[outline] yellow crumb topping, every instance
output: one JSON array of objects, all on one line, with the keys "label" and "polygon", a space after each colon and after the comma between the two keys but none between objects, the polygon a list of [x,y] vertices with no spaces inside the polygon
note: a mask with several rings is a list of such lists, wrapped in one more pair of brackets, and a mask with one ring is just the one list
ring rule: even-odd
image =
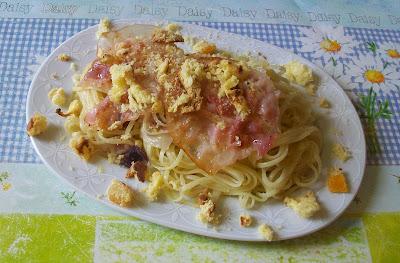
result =
[{"label": "yellow crumb topping", "polygon": [[110,67],[110,71],[112,83],[112,87],[109,91],[110,100],[115,103],[119,103],[121,98],[126,92],[129,87],[130,84],[134,82],[133,71],[131,66],[127,64],[115,64]]},{"label": "yellow crumb topping", "polygon": [[332,148],[332,151],[335,156],[340,160],[344,162],[351,158],[351,154],[347,148],[341,144],[337,143],[335,143]]},{"label": "yellow crumb topping", "polygon": [[213,224],[219,224],[220,215],[216,215],[215,209],[216,207],[214,202],[210,199],[209,199],[204,202],[204,203],[200,205],[200,211],[198,215],[198,220],[206,224],[208,223]]},{"label": "yellow crumb topping", "polygon": [[267,241],[272,241],[274,238],[274,232],[271,227],[266,224],[261,224],[258,229],[259,234]]},{"label": "yellow crumb topping", "polygon": [[71,60],[71,57],[68,55],[64,53],[63,53],[58,56],[58,60],[63,62],[67,62]]},{"label": "yellow crumb topping", "polygon": [[103,18],[105,19],[101,19],[99,23],[97,32],[96,33],[96,38],[99,39],[103,34],[111,31],[111,21],[107,18]]},{"label": "yellow crumb topping", "polygon": [[44,132],[47,128],[47,118],[44,116],[38,113],[35,113],[31,118],[27,126],[27,132],[29,136],[35,136],[40,134]]},{"label": "yellow crumb topping", "polygon": [[82,132],[74,132],[70,140],[69,145],[76,154],[86,161],[90,159],[94,151],[94,146],[90,141],[90,140],[85,137]]},{"label": "yellow crumb topping", "polygon": [[135,83],[131,83],[131,85],[129,89],[128,90],[129,108],[134,112],[141,111],[146,108],[152,105],[155,101],[155,97],[149,92],[141,87],[139,84]]},{"label": "yellow crumb topping", "polygon": [[296,83],[301,85],[304,86],[313,82],[314,80],[313,76],[312,71],[309,67],[297,61],[290,61],[290,62],[282,66],[284,67],[286,71],[285,70],[284,76],[289,80]]},{"label": "yellow crumb topping", "polygon": [[134,199],[134,193],[132,189],[127,185],[115,179],[113,179],[107,190],[107,196],[110,201],[122,207],[130,207],[133,205]]},{"label": "yellow crumb topping", "polygon": [[52,103],[59,106],[63,106],[67,100],[65,92],[63,88],[54,88],[50,90],[48,94],[48,97]]},{"label": "yellow crumb topping", "polygon": [[345,176],[343,170],[339,168],[330,168],[328,172],[328,178],[327,185],[330,192],[335,193],[348,193],[349,191]]},{"label": "yellow crumb topping", "polygon": [[196,52],[204,54],[211,54],[215,52],[216,50],[216,45],[211,43],[209,43],[203,40],[202,40],[193,45],[193,50]]},{"label": "yellow crumb topping", "polygon": [[240,71],[243,70],[243,66],[235,64],[231,61],[225,60],[221,60],[216,66],[216,67],[211,70],[213,75],[219,80],[220,84],[220,88],[218,92],[219,97],[227,96],[230,101],[233,105],[241,117],[247,116],[250,112],[246,101],[242,94],[242,92],[238,85],[240,81]]},{"label": "yellow crumb topping", "polygon": [[325,98],[323,97],[321,97],[319,101],[319,104],[321,108],[330,108],[331,106],[330,102]]},{"label": "yellow crumb topping", "polygon": [[320,206],[313,192],[309,190],[305,195],[298,198],[285,197],[284,200],[284,204],[289,207],[293,209],[298,215],[304,218],[309,218],[313,216],[316,212],[320,210]]},{"label": "yellow crumb topping", "polygon": [[[179,79],[182,84],[183,88],[180,94],[174,98],[168,109],[169,112],[176,112],[180,109],[181,113],[196,111],[200,109],[202,99],[201,94],[201,88],[199,82],[205,75],[204,69],[204,65],[200,63],[194,58],[189,58],[184,61],[181,67],[179,73]],[[168,89],[173,89],[174,87],[166,86],[170,88]]]},{"label": "yellow crumb topping", "polygon": [[168,31],[175,32],[179,31],[181,28],[178,24],[172,23],[171,23],[167,25],[165,29]]},{"label": "yellow crumb topping", "polygon": [[187,58],[184,62],[181,67],[180,73],[179,73],[181,81],[183,85],[186,89],[191,89],[196,79],[200,79],[205,74],[204,69],[204,65],[200,63],[195,59],[191,58]]},{"label": "yellow crumb topping", "polygon": [[[163,75],[164,77],[166,73],[167,73],[169,65],[169,60],[167,59],[166,58],[163,62],[158,65],[157,70],[157,78],[160,80],[160,77],[161,79]],[[159,82],[163,83],[162,82],[162,81]]]},{"label": "yellow crumb topping", "polygon": [[240,226],[243,227],[250,227],[252,223],[252,221],[253,221],[251,216],[247,215],[240,215]]},{"label": "yellow crumb topping", "polygon": [[152,173],[150,182],[145,191],[147,196],[150,201],[154,201],[158,199],[159,194],[163,186],[163,178],[160,172],[157,171],[157,172]]},{"label": "yellow crumb topping", "polygon": [[73,100],[70,104],[68,108],[68,113],[71,114],[72,114],[78,117],[79,116],[82,109],[82,105],[80,101],[76,99],[74,100]]},{"label": "yellow crumb topping", "polygon": [[68,132],[70,134],[80,131],[80,122],[78,117],[74,115],[70,115],[68,116],[67,116],[64,123],[64,127],[67,133]]}]

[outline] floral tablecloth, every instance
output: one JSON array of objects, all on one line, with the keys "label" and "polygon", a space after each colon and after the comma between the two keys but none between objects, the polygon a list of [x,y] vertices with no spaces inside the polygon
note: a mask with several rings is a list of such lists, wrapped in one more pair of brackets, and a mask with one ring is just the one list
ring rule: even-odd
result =
[{"label": "floral tablecloth", "polygon": [[[184,0],[66,1],[9,0],[0,2],[0,241],[0,262],[127,262],[131,261],[194,262],[224,261],[229,262],[370,262],[400,262],[400,14],[400,2],[388,0],[340,1],[302,1],[298,0],[272,1],[249,1],[241,3],[234,1],[204,1],[197,3]],[[68,37],[96,23],[103,17],[117,19],[134,17],[187,22],[245,35],[279,46],[300,55],[318,65],[335,78],[351,98],[363,120],[368,146],[367,168],[360,192],[344,215],[332,225],[312,235],[289,241],[270,243],[249,243],[218,240],[172,230],[131,218],[86,198],[50,172],[36,155],[25,132],[25,103],[31,79],[48,54]],[[96,180],[95,176],[87,176],[82,183],[90,184]]]}]

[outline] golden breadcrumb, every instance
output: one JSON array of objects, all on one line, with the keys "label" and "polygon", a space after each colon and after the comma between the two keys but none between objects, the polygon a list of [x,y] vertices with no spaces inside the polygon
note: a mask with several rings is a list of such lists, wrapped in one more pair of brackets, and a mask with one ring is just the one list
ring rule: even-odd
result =
[{"label": "golden breadcrumb", "polygon": [[107,18],[102,18],[99,23],[97,32],[96,33],[96,38],[98,39],[104,34],[111,31],[111,21]]},{"label": "golden breadcrumb", "polygon": [[253,221],[251,216],[247,215],[240,215],[240,226],[243,227],[250,227],[252,223],[252,221]]},{"label": "golden breadcrumb", "polygon": [[313,216],[316,212],[320,210],[320,206],[313,192],[309,190],[305,195],[298,198],[285,197],[284,200],[284,204],[289,207],[293,209],[298,215],[304,218],[309,218]]},{"label": "golden breadcrumb", "polygon": [[312,70],[307,66],[297,61],[290,61],[290,62],[282,66],[286,69],[285,70],[284,76],[289,80],[300,85],[305,86],[310,83],[314,82],[314,76],[313,78]]},{"label": "golden breadcrumb", "polygon": [[50,90],[48,94],[48,97],[52,103],[59,106],[63,106],[65,103],[67,99],[65,92],[63,88],[54,88]]},{"label": "golden breadcrumb", "polygon": [[82,132],[74,132],[70,140],[69,145],[73,150],[76,154],[86,161],[90,159],[94,151],[94,146],[90,141],[90,140],[85,137]]},{"label": "golden breadcrumb", "polygon": [[243,118],[247,116],[250,112],[247,102],[243,96],[242,91],[238,86],[240,81],[240,72],[244,70],[243,66],[234,63],[234,62],[224,59],[219,62],[216,67],[211,69],[212,75],[216,76],[220,83],[220,88],[218,92],[219,97],[227,96],[228,98],[235,108],[238,114]]},{"label": "golden breadcrumb", "polygon": [[113,179],[107,190],[107,196],[110,201],[122,207],[130,207],[133,205],[134,199],[134,193],[132,189],[127,185],[115,179]]},{"label": "golden breadcrumb", "polygon": [[347,148],[341,144],[337,143],[335,143],[332,148],[332,151],[335,156],[340,160],[344,162],[351,158],[351,154]]},{"label": "golden breadcrumb", "polygon": [[147,196],[150,201],[154,201],[158,199],[159,194],[163,186],[163,177],[159,171],[152,173],[150,182],[145,191]]},{"label": "golden breadcrumb", "polygon": [[27,132],[29,136],[36,136],[44,132],[47,128],[47,118],[44,116],[38,113],[35,113],[31,118],[27,125]]},{"label": "golden breadcrumb", "polygon": [[65,131],[70,134],[80,131],[80,122],[78,117],[74,115],[70,115],[66,117],[64,124]]},{"label": "golden breadcrumb", "polygon": [[58,56],[58,60],[64,62],[69,62],[71,59],[72,58],[68,55],[64,53],[63,53]]},{"label": "golden breadcrumb", "polygon": [[325,98],[323,97],[321,97],[319,101],[319,106],[322,108],[330,108],[331,106],[330,102]]},{"label": "golden breadcrumb", "polygon": [[263,238],[267,241],[272,241],[274,238],[274,232],[271,227],[266,224],[261,224],[258,229],[258,231]]},{"label": "golden breadcrumb", "polygon": [[200,205],[200,211],[197,218],[200,221],[203,223],[208,224],[206,223],[215,224],[219,224],[220,215],[217,215],[215,211],[216,207],[214,202],[210,199],[209,199],[204,202],[204,203]]},{"label": "golden breadcrumb", "polygon": [[206,54],[211,54],[215,52],[216,50],[216,45],[211,43],[209,43],[203,40],[202,40],[198,42],[193,46],[193,50],[199,53]]}]

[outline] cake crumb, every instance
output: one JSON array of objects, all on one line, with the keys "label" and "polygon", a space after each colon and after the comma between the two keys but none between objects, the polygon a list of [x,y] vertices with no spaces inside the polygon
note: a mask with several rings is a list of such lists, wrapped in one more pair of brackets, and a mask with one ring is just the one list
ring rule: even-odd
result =
[{"label": "cake crumb", "polygon": [[113,179],[107,190],[107,196],[110,201],[122,207],[131,207],[133,204],[134,198],[134,194],[132,189],[127,185],[115,179]]},{"label": "cake crumb", "polygon": [[175,23],[171,23],[169,24],[165,27],[167,31],[176,32],[180,30],[181,28],[181,26]]},{"label": "cake crumb", "polygon": [[97,32],[96,33],[96,38],[98,39],[104,34],[111,31],[111,21],[107,18],[102,18],[99,23]]},{"label": "cake crumb", "polygon": [[200,205],[200,211],[197,218],[198,218],[199,221],[206,224],[208,223],[216,225],[219,224],[220,215],[216,215],[215,211],[216,207],[214,202],[212,200],[208,199],[208,200],[203,203],[205,204]]},{"label": "cake crumb", "polygon": [[320,206],[313,192],[309,190],[305,195],[298,198],[285,197],[283,203],[287,206],[293,209],[300,217],[305,218],[309,218],[313,216],[316,212],[320,210]]},{"label": "cake crumb", "polygon": [[151,179],[149,184],[145,190],[145,192],[149,200],[152,201],[152,202],[157,200],[161,190],[163,186],[163,177],[160,172],[156,171],[151,175]]},{"label": "cake crumb", "polygon": [[240,226],[243,227],[250,227],[253,221],[251,216],[247,215],[240,215]]},{"label": "cake crumb", "polygon": [[68,55],[64,53],[63,53],[58,56],[58,60],[62,62],[69,62],[71,59],[72,58]]},{"label": "cake crumb", "polygon": [[47,128],[47,118],[44,116],[38,113],[35,113],[31,118],[27,125],[27,129],[26,129],[29,136],[36,136],[44,132]]},{"label": "cake crumb", "polygon": [[335,156],[340,160],[344,162],[351,158],[351,154],[347,148],[341,144],[337,143],[335,143],[332,148],[332,151]]},{"label": "cake crumb", "polygon": [[330,103],[326,98],[322,97],[321,97],[319,101],[319,106],[322,108],[329,108],[331,107]]},{"label": "cake crumb", "polygon": [[261,224],[258,229],[258,231],[263,238],[267,241],[272,241],[274,238],[274,232],[271,227],[266,224]]},{"label": "cake crumb", "polygon": [[211,54],[215,52],[216,50],[216,45],[211,43],[209,43],[203,40],[200,41],[193,45],[193,50],[196,52],[203,54]]},{"label": "cake crumb", "polygon": [[55,105],[59,106],[63,106],[66,102],[67,98],[65,92],[63,88],[54,88],[49,91],[48,96],[49,100]]}]

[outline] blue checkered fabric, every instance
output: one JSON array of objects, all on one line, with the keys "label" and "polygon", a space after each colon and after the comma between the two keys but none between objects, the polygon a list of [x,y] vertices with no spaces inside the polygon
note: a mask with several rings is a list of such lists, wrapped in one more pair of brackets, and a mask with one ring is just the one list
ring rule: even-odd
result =
[{"label": "blue checkered fabric", "polygon": [[[33,63],[33,58],[37,55],[46,56],[67,38],[80,31],[99,22],[93,19],[0,19],[0,113],[0,162],[21,162],[36,163],[41,161],[35,153],[25,132],[25,110],[26,98],[30,83],[31,74],[27,66]],[[312,61],[312,54],[300,52],[301,43],[298,39],[302,34],[298,29],[305,26],[281,24],[233,23],[223,22],[194,22],[197,24],[247,36],[267,42],[289,50],[300,55],[305,58]],[[373,165],[400,165],[400,134],[398,130],[400,126],[400,93],[393,92],[385,95],[379,92],[378,100],[390,99],[391,104],[390,109],[394,114],[390,120],[381,119],[377,121],[377,132],[382,151],[380,154],[368,155],[367,163]],[[400,42],[400,31],[377,29],[345,28],[345,33],[351,35],[360,42],[374,41],[379,42]],[[365,46],[361,46],[355,50],[356,54],[369,52]],[[367,90],[359,88],[351,92],[366,94]]]}]

